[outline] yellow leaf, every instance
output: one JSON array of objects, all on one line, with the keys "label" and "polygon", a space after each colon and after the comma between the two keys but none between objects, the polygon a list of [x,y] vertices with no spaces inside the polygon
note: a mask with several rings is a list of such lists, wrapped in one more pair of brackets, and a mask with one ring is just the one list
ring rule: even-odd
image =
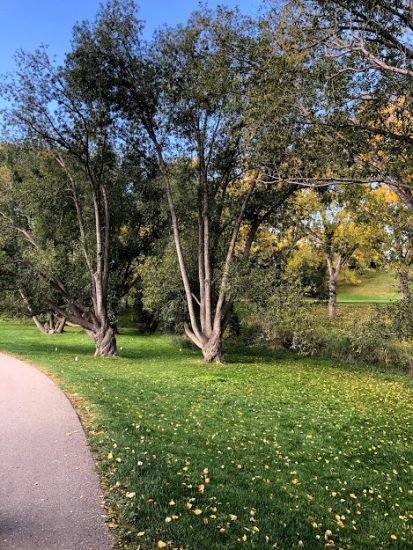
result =
[{"label": "yellow leaf", "polygon": [[111,450],[107,456],[108,459],[111,460],[113,459],[113,454]]},{"label": "yellow leaf", "polygon": [[107,526],[111,529],[114,529],[118,527],[118,525],[114,522],[113,521],[108,523],[107,522]]},{"label": "yellow leaf", "polygon": [[136,493],[134,492],[126,492],[126,497],[131,499],[131,498],[135,497]]},{"label": "yellow leaf", "polygon": [[167,544],[161,540],[159,540],[157,544],[158,548],[163,548],[167,547]]},{"label": "yellow leaf", "polygon": [[198,515],[202,514],[202,510],[198,508],[197,508],[192,512],[196,515]]},{"label": "yellow leaf", "polygon": [[393,540],[397,540],[397,536],[395,534],[391,534],[393,535],[390,535],[390,538]]},{"label": "yellow leaf", "polygon": [[242,539],[244,542],[247,541],[247,536],[245,533],[242,537]]}]

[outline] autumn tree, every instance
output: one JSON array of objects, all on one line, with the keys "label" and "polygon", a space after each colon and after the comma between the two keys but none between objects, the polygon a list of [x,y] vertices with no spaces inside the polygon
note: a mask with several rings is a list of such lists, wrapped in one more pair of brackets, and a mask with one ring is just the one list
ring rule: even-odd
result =
[{"label": "autumn tree", "polygon": [[[356,177],[367,180],[384,182],[390,186],[409,209],[413,209],[412,188],[400,172],[400,162],[391,162],[393,154],[398,158],[401,148],[408,157],[412,157],[411,113],[413,84],[413,50],[411,36],[413,18],[410,2],[388,2],[384,0],[335,0],[331,2],[294,0],[289,3],[299,15],[304,39],[301,48],[313,51],[319,69],[314,72],[315,78],[319,80],[318,88],[323,107],[321,111],[308,113],[310,123],[316,125],[320,134],[330,134],[344,149],[352,149]],[[374,155],[367,156],[375,138],[380,138],[380,147],[388,151],[387,164]],[[343,174],[334,172],[333,176],[337,179],[343,178]],[[363,161],[359,163],[359,155],[364,155]],[[373,153],[379,148],[373,146]]]},{"label": "autumn tree", "polygon": [[380,255],[380,248],[385,238],[383,221],[373,220],[371,215],[373,198],[372,194],[364,188],[355,187],[342,189],[337,186],[333,188],[307,189],[301,192],[301,196],[297,201],[301,214],[301,223],[306,233],[305,240],[312,244],[315,250],[323,255],[326,263],[328,276],[328,314],[330,319],[336,319],[338,280],[344,266],[348,265],[350,261],[364,263],[377,260]]},{"label": "autumn tree", "polygon": [[385,228],[385,244],[386,256],[390,267],[397,273],[399,280],[399,285],[403,301],[407,303],[411,301],[411,287],[413,280],[413,221],[410,210],[404,205],[395,192],[391,190],[388,186],[381,186],[374,190],[376,215],[380,217]]}]

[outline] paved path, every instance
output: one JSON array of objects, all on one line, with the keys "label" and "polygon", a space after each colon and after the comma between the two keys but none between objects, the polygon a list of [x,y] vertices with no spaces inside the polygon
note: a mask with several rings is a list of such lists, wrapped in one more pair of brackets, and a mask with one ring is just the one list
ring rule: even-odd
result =
[{"label": "paved path", "polygon": [[79,420],[69,401],[51,380],[32,366],[0,353],[0,550],[107,550],[111,548],[111,538],[102,518],[104,511],[100,505],[101,493],[92,458]]}]

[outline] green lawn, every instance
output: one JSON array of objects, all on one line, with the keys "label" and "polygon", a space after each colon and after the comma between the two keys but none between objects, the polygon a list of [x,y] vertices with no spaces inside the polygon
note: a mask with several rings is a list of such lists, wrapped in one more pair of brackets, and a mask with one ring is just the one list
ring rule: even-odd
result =
[{"label": "green lawn", "polygon": [[31,360],[59,378],[64,389],[71,394],[89,428],[89,437],[107,493],[108,521],[122,548],[149,549],[160,547],[202,550],[245,547],[287,549],[332,547],[346,549],[410,548],[413,543],[412,522],[413,409],[412,384],[408,377],[322,360],[297,358],[290,354],[246,349],[228,352],[225,366],[206,366],[200,361],[199,354],[165,337],[119,336],[120,357],[113,359],[94,359],[90,339],[77,331],[51,336],[40,335],[32,326],[0,322],[0,349]]},{"label": "green lawn", "polygon": [[387,271],[371,271],[362,276],[360,285],[351,285],[344,282],[339,282],[338,291],[338,302],[345,303],[361,302],[366,303],[386,303],[400,299],[400,294],[398,290],[398,285],[397,278],[394,273]]}]

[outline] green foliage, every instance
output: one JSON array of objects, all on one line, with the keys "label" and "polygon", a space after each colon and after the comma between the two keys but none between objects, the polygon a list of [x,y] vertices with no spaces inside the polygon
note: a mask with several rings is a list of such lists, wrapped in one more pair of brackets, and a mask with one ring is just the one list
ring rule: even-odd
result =
[{"label": "green foliage", "polygon": [[170,241],[163,252],[158,257],[148,258],[143,266],[141,270],[142,292],[142,302],[144,310],[153,315],[157,320],[161,322],[164,328],[168,330],[177,331],[181,330],[187,313],[185,297],[179,271],[179,267],[173,242]]},{"label": "green foliage", "polygon": [[259,311],[262,329],[262,337],[265,342],[274,344],[279,343],[284,347],[296,352],[301,355],[312,355],[317,352],[320,352],[320,342],[314,316],[314,305],[303,298],[303,292],[301,288],[296,285],[289,283],[283,283],[277,287],[269,299],[263,310]]},{"label": "green foliage", "polygon": [[400,340],[413,340],[413,302],[411,301],[400,300],[400,301],[387,307],[386,316],[389,320],[391,324],[391,329]]}]

